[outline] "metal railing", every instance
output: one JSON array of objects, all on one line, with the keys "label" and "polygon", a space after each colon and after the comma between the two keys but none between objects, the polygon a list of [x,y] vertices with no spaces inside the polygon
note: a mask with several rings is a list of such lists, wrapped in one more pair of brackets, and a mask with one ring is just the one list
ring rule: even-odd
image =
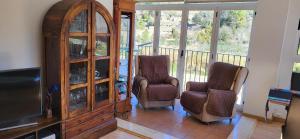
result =
[{"label": "metal railing", "polygon": [[171,76],[176,77],[177,75],[176,76],[177,72],[177,67],[178,63],[177,65],[178,57],[178,50],[180,49],[172,48],[167,48],[159,47],[159,54],[162,55],[169,55],[170,57],[170,67],[169,71],[170,69],[169,73]]},{"label": "metal railing", "polygon": [[[184,84],[189,81],[202,82],[208,81],[207,80],[208,76],[208,72],[210,64],[211,52],[200,51],[194,50],[185,50],[184,52],[185,60],[184,67],[185,65],[184,76]],[[159,47],[159,55],[169,55],[170,57],[170,75],[176,78],[177,72],[178,59],[179,53],[179,49],[175,48],[171,48]],[[227,54],[218,53],[216,57],[216,61],[219,62],[223,62],[245,67],[247,58],[246,56]],[[153,48],[152,43],[148,43],[147,45],[138,45],[143,47],[138,47],[138,55],[153,55]]]},{"label": "metal railing", "polygon": [[184,83],[189,82],[187,81],[204,82],[207,80],[208,70],[210,59],[210,57],[211,53],[209,52],[200,51],[190,50],[186,50],[185,53],[185,64],[184,79]]}]

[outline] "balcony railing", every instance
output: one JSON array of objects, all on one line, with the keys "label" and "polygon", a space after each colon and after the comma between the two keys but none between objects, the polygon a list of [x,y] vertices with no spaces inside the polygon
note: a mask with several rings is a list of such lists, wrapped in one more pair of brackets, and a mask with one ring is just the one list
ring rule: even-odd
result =
[{"label": "balcony railing", "polygon": [[[202,82],[203,82],[207,81],[209,65],[210,63],[211,52],[200,51],[194,50],[185,50],[184,53],[185,57],[185,61],[184,65],[185,67],[184,76],[184,84],[189,81]],[[179,49],[173,48],[169,48],[159,47],[159,54],[162,55],[169,55],[170,57],[170,72],[171,76],[176,77],[177,74],[178,56]],[[245,67],[246,65],[246,61],[247,57],[246,56],[227,54],[218,53],[215,61],[228,63],[232,64]],[[153,50],[152,43],[147,44],[149,45],[139,45],[143,47],[138,47],[138,54],[141,55],[153,55]]]}]

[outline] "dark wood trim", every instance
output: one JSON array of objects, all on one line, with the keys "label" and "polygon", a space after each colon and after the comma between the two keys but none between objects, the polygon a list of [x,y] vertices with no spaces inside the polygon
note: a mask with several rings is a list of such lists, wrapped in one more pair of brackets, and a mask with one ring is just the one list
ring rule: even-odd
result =
[{"label": "dark wood trim", "polygon": [[[114,103],[113,98],[114,83],[115,51],[114,44],[115,31],[113,19],[108,11],[105,7],[95,0],[62,0],[50,8],[45,17],[43,25],[43,33],[46,40],[45,47],[46,63],[45,61],[46,73],[46,83],[48,87],[57,84],[60,86],[60,95],[54,100],[58,102],[57,106],[58,112],[57,116],[61,118],[62,122],[61,127],[61,134],[62,138],[74,137],[81,136],[81,134],[90,133],[90,131],[96,131],[99,127],[112,129],[116,129],[113,122],[106,122],[114,120],[112,107]],[[100,58],[95,56],[95,51],[96,45],[95,41],[97,36],[107,36],[109,39],[108,45],[110,51],[108,57],[101,57],[101,59],[110,59],[109,71],[110,71],[108,79],[100,80],[95,80],[95,61]],[[87,58],[70,59],[69,55],[69,37],[87,37]],[[86,107],[72,111],[69,111],[69,94],[71,90],[84,87],[87,87],[87,98]],[[69,83],[70,64],[79,63],[83,62],[87,63],[87,82],[85,83],[73,85]],[[70,25],[75,17],[84,10],[87,10],[88,15],[87,24],[87,32],[69,32]],[[95,99],[95,85],[100,82],[109,82],[109,100],[96,104]],[[108,25],[109,33],[96,33],[96,12],[99,12],[104,18]],[[73,125],[84,119],[85,123],[81,123],[70,129],[69,125]],[[94,115],[99,112],[101,114]]]},{"label": "dark wood trim", "polygon": [[132,77],[133,77],[132,73],[134,46],[134,40],[135,24],[134,26],[135,20],[135,1],[133,0],[114,0],[114,18],[116,30],[116,41],[115,39],[116,47],[115,45],[116,51],[116,78],[120,77],[118,72],[120,67],[119,68],[120,58],[120,52],[121,24],[121,18],[122,14],[126,14],[130,16],[130,23],[131,21],[130,27],[129,54],[128,70],[127,87],[127,95],[125,100],[118,101],[117,97],[116,100],[116,104],[115,109],[116,107],[116,113],[120,112],[122,113],[126,112],[131,111],[131,104],[130,104],[132,85]]}]

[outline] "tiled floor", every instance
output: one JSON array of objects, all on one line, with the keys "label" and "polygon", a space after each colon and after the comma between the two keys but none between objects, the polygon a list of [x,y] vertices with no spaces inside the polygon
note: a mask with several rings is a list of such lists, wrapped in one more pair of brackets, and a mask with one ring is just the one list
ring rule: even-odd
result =
[{"label": "tiled floor", "polygon": [[165,133],[181,139],[196,139],[194,138],[203,139],[226,139],[231,132],[235,124],[237,124],[240,118],[240,115],[237,115],[233,120],[232,124],[229,123],[229,119],[222,122],[218,122],[207,125],[194,118],[190,116],[186,116],[186,114],[183,109],[178,100],[177,100],[174,112],[171,107],[167,108],[157,108],[144,110],[137,104],[137,100],[133,96],[132,103],[133,108],[131,113],[129,114],[128,121]]}]

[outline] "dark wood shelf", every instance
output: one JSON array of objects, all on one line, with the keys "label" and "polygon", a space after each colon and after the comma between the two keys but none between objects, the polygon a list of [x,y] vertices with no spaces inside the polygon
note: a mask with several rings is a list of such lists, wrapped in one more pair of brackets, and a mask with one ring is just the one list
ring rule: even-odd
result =
[{"label": "dark wood shelf", "polygon": [[98,37],[103,37],[101,36],[106,37],[112,36],[108,33],[96,33],[97,38]]},{"label": "dark wood shelf", "polygon": [[37,134],[38,131],[52,126],[61,123],[61,121],[56,118],[52,118],[48,119],[47,118],[43,118],[38,121],[38,125],[31,126],[19,128],[9,130],[5,131],[1,131],[0,134],[1,139],[13,139],[21,137],[32,133]]},{"label": "dark wood shelf", "polygon": [[76,59],[72,59],[71,58],[70,63],[74,64],[75,63],[88,62],[88,58],[80,58]]},{"label": "dark wood shelf", "polygon": [[100,79],[95,81],[95,84],[99,84],[107,82],[109,82],[111,80],[108,78],[104,79]]},{"label": "dark wood shelf", "polygon": [[87,37],[88,35],[88,33],[76,32],[70,32],[69,35],[71,37]]},{"label": "dark wood shelf", "polygon": [[80,83],[78,84],[74,84],[70,85],[70,90],[72,90],[80,88],[87,87],[88,85],[88,83]]},{"label": "dark wood shelf", "polygon": [[110,56],[98,56],[94,55],[96,56],[96,60],[105,60],[110,59]]}]

